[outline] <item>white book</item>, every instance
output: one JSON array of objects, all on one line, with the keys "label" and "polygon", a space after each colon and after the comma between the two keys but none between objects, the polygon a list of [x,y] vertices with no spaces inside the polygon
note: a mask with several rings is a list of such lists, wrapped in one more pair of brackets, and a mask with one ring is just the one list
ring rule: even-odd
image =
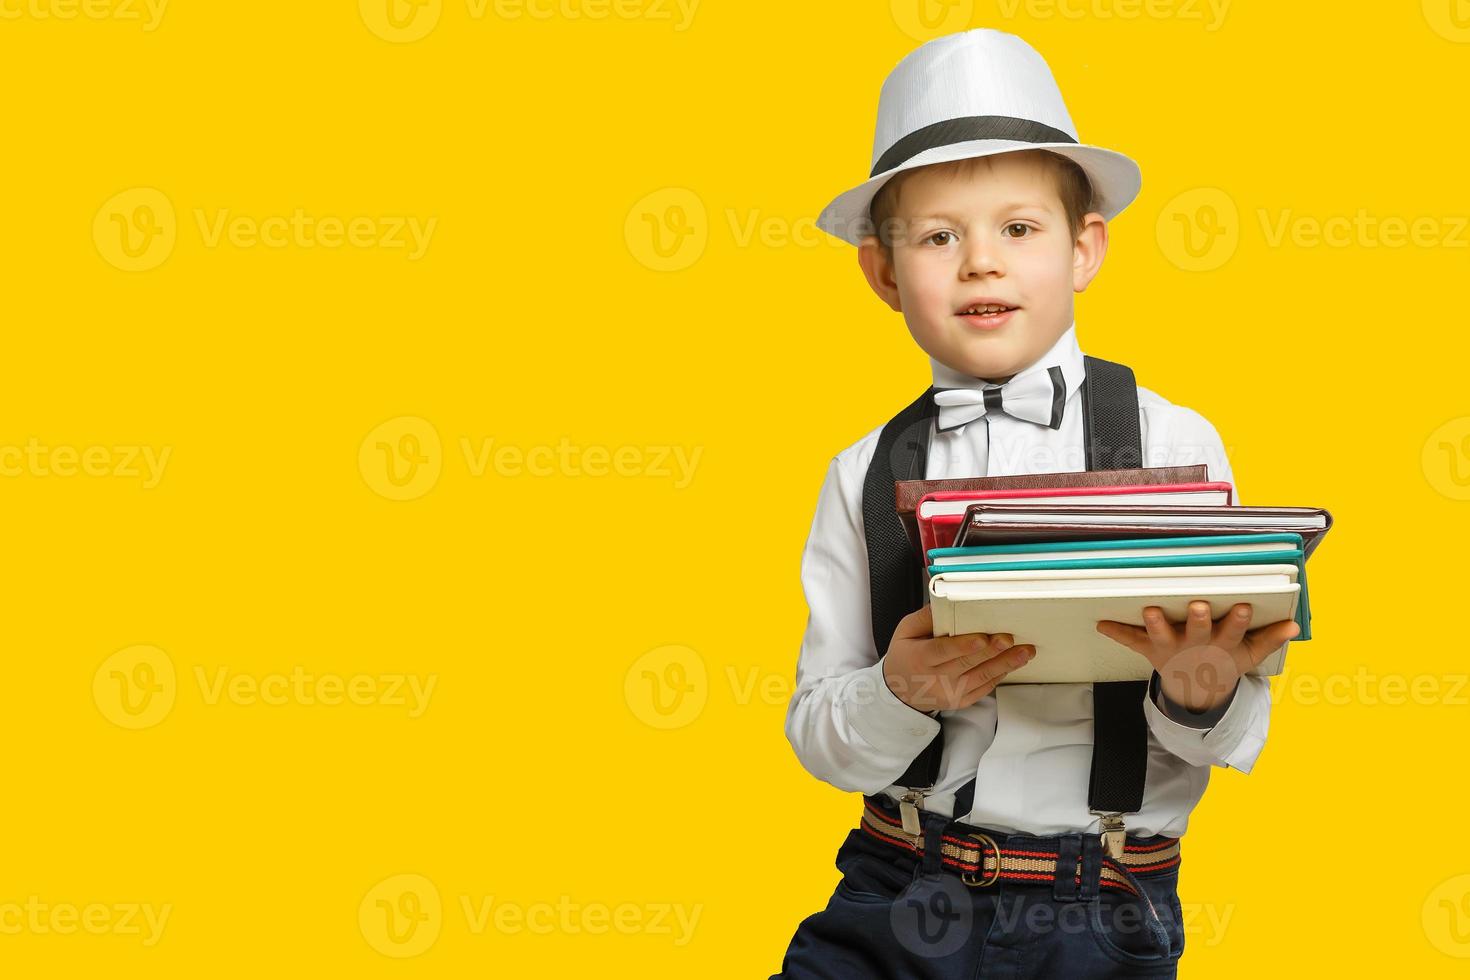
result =
[{"label": "white book", "polygon": [[[1096,631],[1097,621],[1108,620],[1142,626],[1142,609],[1158,605],[1171,622],[1183,621],[1191,600],[1208,600],[1215,620],[1239,602],[1253,606],[1252,629],[1295,617],[1300,588],[1297,565],[1285,564],[1255,565],[1207,565],[1160,568],[939,572],[929,582],[935,636],[980,632],[1012,634],[1016,644],[1034,644],[1038,656],[1006,676],[1000,683],[1083,683],[1149,679],[1154,667],[1145,657]],[[1287,641],[1251,670],[1252,674],[1270,676],[1283,672]]]}]

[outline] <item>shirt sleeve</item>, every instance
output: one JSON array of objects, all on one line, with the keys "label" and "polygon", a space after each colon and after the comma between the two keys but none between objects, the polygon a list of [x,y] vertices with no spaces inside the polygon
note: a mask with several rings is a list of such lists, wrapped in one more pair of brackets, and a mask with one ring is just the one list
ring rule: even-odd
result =
[{"label": "shirt sleeve", "polygon": [[[1167,750],[1190,764],[1235,768],[1249,774],[1263,748],[1269,726],[1271,698],[1268,677],[1248,674],[1240,678],[1229,699],[1209,712],[1193,715],[1163,695],[1156,670],[1151,678],[1143,709],[1150,729]],[[1151,443],[1151,465],[1175,465],[1206,463],[1208,480],[1235,483],[1232,468],[1215,427],[1196,411],[1180,406],[1170,406],[1171,417]],[[1233,505],[1243,505],[1237,493],[1232,493]]]},{"label": "shirt sleeve", "polygon": [[801,581],[810,612],[797,665],[795,688],[788,709],[784,731],[803,767],[814,776],[841,789],[874,794],[891,785],[940,731],[941,721],[902,702],[886,684],[872,634],[867,553],[861,509],[861,480],[839,457],[832,460],[818,495],[815,514],[801,562]]}]

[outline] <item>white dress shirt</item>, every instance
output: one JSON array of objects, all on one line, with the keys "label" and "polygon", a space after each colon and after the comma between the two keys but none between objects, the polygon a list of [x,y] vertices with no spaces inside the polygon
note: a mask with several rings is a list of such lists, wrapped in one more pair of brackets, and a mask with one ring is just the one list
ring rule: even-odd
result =
[{"label": "white dress shirt", "polygon": [[[923,807],[1001,831],[1041,835],[1101,831],[1100,818],[1088,812],[1087,797],[1092,751],[1092,686],[1088,684],[1004,684],[970,707],[931,714],[907,706],[887,686],[872,635],[867,554],[862,511],[863,483],[882,425],[832,459],[818,496],[814,519],[802,558],[801,578],[809,610],[785,732],[805,770],[843,790],[901,797],[895,782],[943,725],[945,751],[939,780]],[[1249,772],[1263,747],[1269,723],[1270,693],[1267,678],[1247,674],[1207,728],[1174,721],[1150,698],[1143,699],[1149,734],[1147,776],[1142,809],[1124,817],[1129,834],[1181,836],[1215,765]],[[994,412],[949,432],[933,432],[927,460],[927,478],[1085,471],[1081,384],[1085,369],[1074,323],[1049,352],[1022,373],[1060,365],[1068,390],[1059,430]],[[1233,481],[1232,471],[1216,429],[1202,415],[1138,386],[1145,467],[1206,463],[1209,480]],[[935,386],[994,386],[960,374],[930,358]],[[973,809],[967,814],[953,814],[956,790],[976,777]]]}]

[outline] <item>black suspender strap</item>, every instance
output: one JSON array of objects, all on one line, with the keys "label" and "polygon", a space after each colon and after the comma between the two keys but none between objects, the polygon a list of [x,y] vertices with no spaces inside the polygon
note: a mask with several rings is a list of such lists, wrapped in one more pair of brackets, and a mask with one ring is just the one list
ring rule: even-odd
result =
[{"label": "black suspender strap", "polygon": [[[865,477],[862,506],[868,555],[873,636],[879,657],[885,656],[898,621],[924,604],[921,558],[915,555],[894,510],[894,481],[925,477],[932,420],[937,414],[932,386],[884,426]],[[1147,765],[1147,726],[1142,703],[1148,688],[1148,681],[1094,683],[1094,745],[1088,792],[1089,811],[1103,816],[1103,832],[1109,851],[1121,854],[1124,834],[1121,815],[1141,809]],[[1087,470],[1125,469],[1142,466],[1142,445],[1136,384],[1131,368],[1084,354],[1086,376],[1082,386],[1085,458]],[[894,783],[911,790],[906,799],[937,785],[942,765],[943,736],[942,729]],[[962,818],[971,811],[975,784],[973,778],[957,792],[955,818]]]},{"label": "black suspender strap", "polygon": [[1085,378],[1083,384],[1085,461],[1087,470],[1112,470],[1142,467],[1142,440],[1136,383],[1133,371],[1124,365],[1084,354]]},{"label": "black suspender strap", "polygon": [[[922,479],[927,469],[927,455],[933,419],[937,415],[932,386],[884,426],[865,476],[862,505],[869,566],[872,629],[879,658],[885,655],[899,621],[924,605],[922,568],[896,514],[894,483],[900,479]],[[937,783],[942,759],[942,729],[896,781],[896,785],[927,789]]]},{"label": "black suspender strap", "polygon": [[[1141,809],[1146,778],[1148,732],[1142,704],[1148,690],[1148,680],[1093,683],[1094,743],[1088,790],[1089,812],[1102,815],[1103,838],[1110,855],[1121,860],[1125,833],[1121,815]],[[1142,443],[1136,382],[1132,370],[1124,365],[1084,355],[1086,378],[1084,382],[1084,444],[1088,471],[1132,468],[1142,466]]]}]

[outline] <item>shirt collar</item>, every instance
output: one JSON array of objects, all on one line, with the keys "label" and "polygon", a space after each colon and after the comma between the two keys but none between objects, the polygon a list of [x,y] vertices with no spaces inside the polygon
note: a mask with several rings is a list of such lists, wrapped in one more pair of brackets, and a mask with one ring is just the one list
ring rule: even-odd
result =
[{"label": "shirt collar", "polygon": [[[1016,374],[1016,378],[1037,371],[1043,371],[1052,366],[1060,366],[1066,385],[1066,396],[1068,400],[1077,391],[1085,375],[1083,357],[1076,335],[1075,320],[1047,352],[1042,355],[1033,363]],[[938,388],[968,388],[985,389],[999,386],[956,370],[930,356],[933,385]]]}]

